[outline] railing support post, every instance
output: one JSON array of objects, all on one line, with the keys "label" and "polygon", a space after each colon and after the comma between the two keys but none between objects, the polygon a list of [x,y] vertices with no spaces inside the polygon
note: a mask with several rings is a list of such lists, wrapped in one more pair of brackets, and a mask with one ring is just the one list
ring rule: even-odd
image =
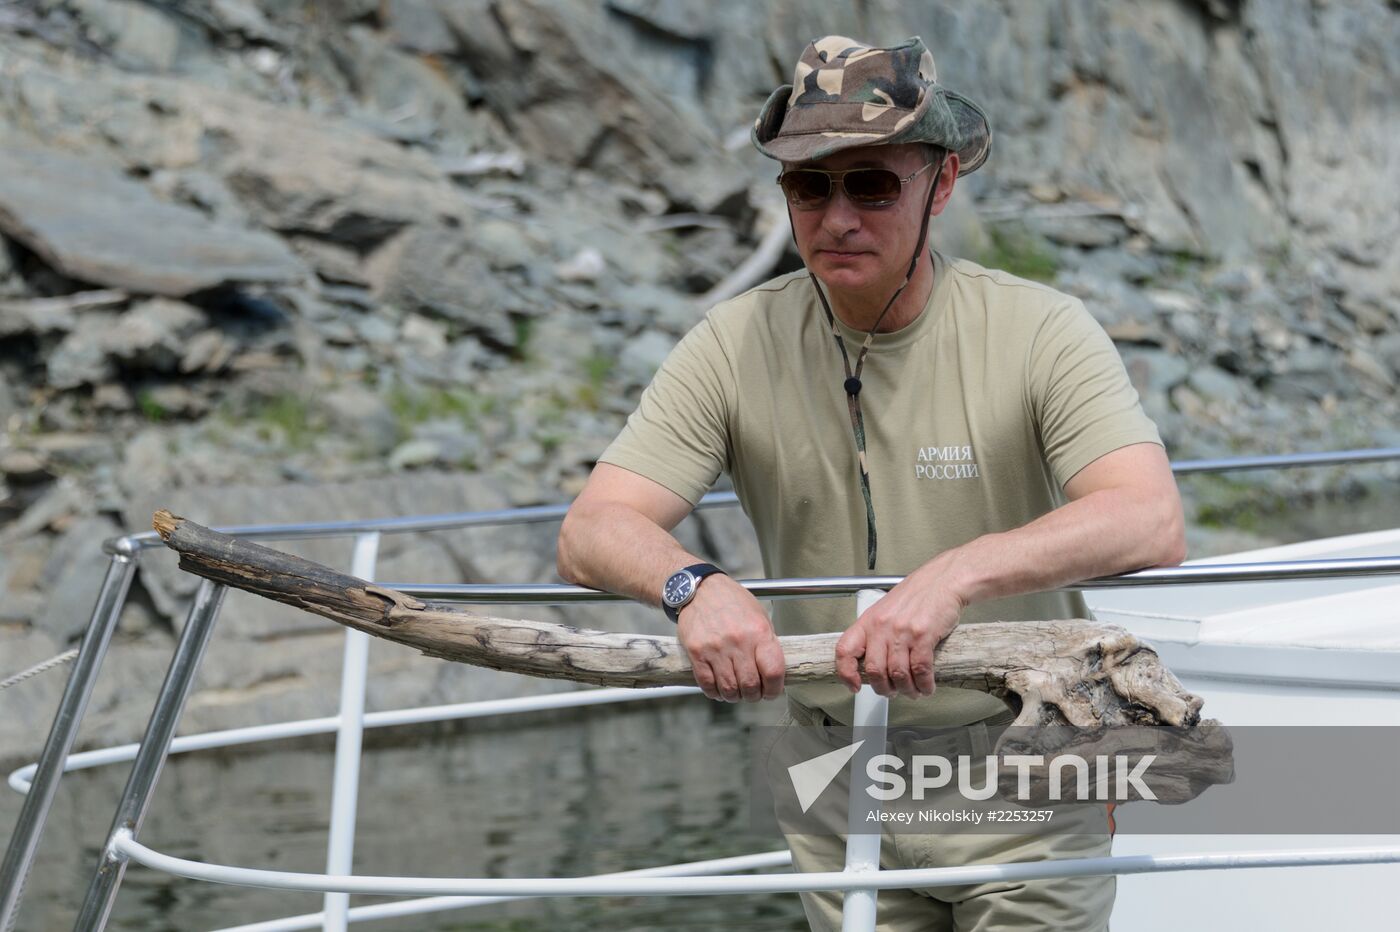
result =
[{"label": "railing support post", "polygon": [[[346,630],[345,639],[327,862],[327,874],[348,875],[353,873],[353,851],[355,838],[369,644],[370,636],[360,631]],[[377,532],[356,536],[350,574],[366,580],[374,580],[380,536]],[[349,894],[330,891],[323,898],[323,926],[324,932],[345,932],[348,922]]]},{"label": "railing support post", "polygon": [[[888,714],[888,699],[877,693],[866,683],[856,695],[852,722],[857,738],[863,738],[864,742],[852,758],[850,794],[848,808],[847,842],[845,872],[875,872],[879,869],[882,831],[869,832],[868,813],[881,809],[878,802],[859,790],[869,759],[884,752]],[[874,932],[877,915],[877,890],[849,890],[844,893],[842,932]],[[867,589],[857,592],[857,618],[884,595],[884,591]]]},{"label": "railing support post", "polygon": [[73,929],[83,932],[100,932],[109,918],[127,863],[127,857],[114,850],[113,843],[120,833],[134,838],[138,833],[168,753],[171,742],[226,592],[225,586],[204,580],[198,589],[160,691],[92,879]]},{"label": "railing support post", "polygon": [[0,869],[0,930],[7,932],[14,928],[25,883],[37,851],[40,837],[112,635],[118,623],[136,566],[133,556],[124,552],[113,555],[43,750]]}]

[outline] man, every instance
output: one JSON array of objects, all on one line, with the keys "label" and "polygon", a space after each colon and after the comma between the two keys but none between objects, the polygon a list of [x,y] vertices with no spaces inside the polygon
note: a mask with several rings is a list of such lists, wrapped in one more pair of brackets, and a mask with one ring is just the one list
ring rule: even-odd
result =
[{"label": "man", "polygon": [[[944,211],[959,176],[981,167],[991,147],[989,123],[974,103],[939,86],[932,57],[917,37],[892,48],[872,48],[836,35],[807,46],[792,84],[773,92],[754,127],[758,150],[784,164],[781,180],[804,272],[781,276],[711,310],[669,356],[565,518],[558,546],[563,578],[667,607],[706,696],[725,701],[772,699],[784,692],[784,661],[776,635],[845,631],[837,647],[838,683],[787,689],[791,719],[802,724],[847,723],[862,677],[890,701],[891,724],[981,727],[1007,718],[1005,705],[984,693],[934,687],[934,649],[960,623],[1088,616],[1082,597],[1055,589],[1085,578],[1180,562],[1185,552],[1179,497],[1157,431],[1142,412],[1111,342],[1077,300],[1043,286],[926,249],[927,225]],[[763,607],[736,582],[686,551],[669,533],[724,471],[756,530],[768,576],[904,575],[904,580],[854,623],[849,599],[776,603],[771,625]],[[881,929],[1103,928],[1113,899],[1111,878],[881,893]],[[1107,854],[1106,818],[1097,823],[1067,841],[996,836],[901,837],[886,865],[909,867]],[[800,870],[840,870],[843,846],[838,838],[788,836]],[[839,928],[841,896],[833,893],[803,896],[813,928]]]}]

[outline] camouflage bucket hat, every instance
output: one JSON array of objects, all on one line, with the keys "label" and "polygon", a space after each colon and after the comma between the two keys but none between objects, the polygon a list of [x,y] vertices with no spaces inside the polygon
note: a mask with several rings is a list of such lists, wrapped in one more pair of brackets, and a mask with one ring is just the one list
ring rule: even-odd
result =
[{"label": "camouflage bucket hat", "polygon": [[908,143],[930,143],[960,154],[960,176],[978,169],[989,156],[992,134],[986,115],[971,101],[938,85],[933,57],[918,36],[890,48],[873,48],[842,36],[828,36],[809,43],[796,66],[793,84],[780,87],[768,98],[751,132],[753,143],[767,157],[790,162],[814,161],[851,147]]}]

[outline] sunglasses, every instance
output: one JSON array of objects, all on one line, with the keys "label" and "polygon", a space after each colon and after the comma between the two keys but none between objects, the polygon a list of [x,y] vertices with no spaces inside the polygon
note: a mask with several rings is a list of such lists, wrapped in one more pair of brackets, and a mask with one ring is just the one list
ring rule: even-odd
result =
[{"label": "sunglasses", "polygon": [[838,186],[843,189],[848,200],[859,209],[877,209],[889,207],[897,202],[905,186],[921,173],[936,163],[930,161],[906,177],[901,177],[892,170],[880,168],[859,168],[837,171],[804,168],[785,171],[779,175],[777,180],[789,202],[795,209],[805,210],[819,209],[827,204]]}]

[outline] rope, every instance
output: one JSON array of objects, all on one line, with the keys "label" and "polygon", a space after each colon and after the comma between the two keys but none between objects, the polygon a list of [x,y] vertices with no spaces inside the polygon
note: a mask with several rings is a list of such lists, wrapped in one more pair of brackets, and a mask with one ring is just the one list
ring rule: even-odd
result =
[{"label": "rope", "polygon": [[55,667],[65,664],[76,658],[79,652],[79,648],[73,648],[32,666],[0,682],[0,691],[8,688]]}]

